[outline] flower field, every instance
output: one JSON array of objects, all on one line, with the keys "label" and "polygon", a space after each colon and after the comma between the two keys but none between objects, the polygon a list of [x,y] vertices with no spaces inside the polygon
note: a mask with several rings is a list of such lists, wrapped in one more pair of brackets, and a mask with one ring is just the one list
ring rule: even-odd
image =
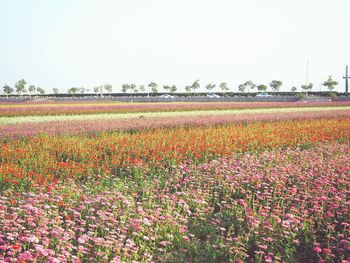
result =
[{"label": "flower field", "polygon": [[343,109],[310,111],[262,112],[258,113],[167,116],[92,120],[68,120],[34,123],[23,123],[0,126],[0,262],[344,262],[350,262],[350,114],[346,104]]},{"label": "flower field", "polygon": [[0,103],[0,117],[11,116],[34,116],[78,114],[90,114],[113,113],[153,112],[186,111],[219,110],[237,109],[258,108],[272,108],[317,107],[350,106],[350,102],[345,101],[343,102],[314,102],[310,103],[298,102],[253,102],[249,103],[243,102],[190,102],[144,103],[132,103],[110,102],[61,102],[41,103],[30,103],[26,102],[20,103]]}]

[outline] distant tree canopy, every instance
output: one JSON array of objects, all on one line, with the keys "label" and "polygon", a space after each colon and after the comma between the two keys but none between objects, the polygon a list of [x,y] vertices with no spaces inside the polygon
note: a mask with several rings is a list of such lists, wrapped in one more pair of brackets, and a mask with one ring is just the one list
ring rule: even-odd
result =
[{"label": "distant tree canopy", "polygon": [[34,85],[30,85],[28,89],[31,97],[32,93],[36,91],[36,87]]},{"label": "distant tree canopy", "polygon": [[244,92],[247,90],[249,93],[250,89],[253,89],[257,86],[250,80],[246,81],[245,83],[241,84],[238,86],[238,90],[243,93]]},{"label": "distant tree canopy", "polygon": [[151,84],[150,82],[148,86],[152,88],[151,89],[152,93],[157,93],[158,91],[158,86],[155,82],[151,82]]},{"label": "distant tree canopy", "polygon": [[332,76],[328,76],[330,77],[324,82],[323,81],[323,86],[327,87],[329,91],[331,91],[336,87],[334,86],[338,85],[338,82],[332,79]]},{"label": "distant tree canopy", "polygon": [[8,98],[8,94],[9,95],[15,90],[13,88],[8,85],[5,85],[3,88],[4,95],[5,93],[7,98]]},{"label": "distant tree canopy", "polygon": [[310,83],[306,85],[302,85],[301,88],[306,94],[307,92],[312,90],[313,86],[313,85],[314,84]]},{"label": "distant tree canopy", "polygon": [[26,86],[27,82],[23,79],[19,80],[15,85],[16,91],[20,96],[24,93],[26,92],[25,84]]},{"label": "distant tree canopy", "polygon": [[130,85],[128,84],[123,84],[122,87],[122,92],[125,93],[130,89]]},{"label": "distant tree canopy", "polygon": [[221,82],[219,86],[219,87],[222,91],[223,93],[229,90],[228,86],[226,82]]},{"label": "distant tree canopy", "polygon": [[104,89],[108,91],[110,94],[112,92],[113,88],[111,84],[105,84],[104,87]]},{"label": "distant tree canopy", "polygon": [[146,88],[145,89],[145,85],[141,85],[140,84],[139,89],[141,92],[145,92]]},{"label": "distant tree canopy", "polygon": [[170,88],[170,92],[173,93],[175,93],[177,89],[178,88],[174,85],[173,84]]},{"label": "distant tree canopy", "polygon": [[213,90],[216,86],[217,85],[213,84],[209,83],[210,84],[207,84],[205,88],[209,91]]},{"label": "distant tree canopy", "polygon": [[73,95],[79,92],[80,89],[77,87],[73,87],[69,89],[68,90],[68,94],[73,94]]},{"label": "distant tree canopy", "polygon": [[278,92],[283,83],[281,82],[283,81],[277,80],[273,80],[270,82],[270,86],[272,90],[272,91],[277,92]]},{"label": "distant tree canopy", "polygon": [[190,93],[192,89],[192,86],[186,86],[185,89],[187,93]]},{"label": "distant tree canopy", "polygon": [[192,89],[195,94],[195,91],[200,88],[200,84],[199,81],[201,80],[196,80],[191,86]]},{"label": "distant tree canopy", "polygon": [[266,92],[265,91],[269,88],[265,85],[261,84],[257,86],[257,90],[260,91]]},{"label": "distant tree canopy", "polygon": [[36,89],[39,93],[40,94],[42,95],[45,94],[46,91],[42,88],[41,87],[37,87]]}]

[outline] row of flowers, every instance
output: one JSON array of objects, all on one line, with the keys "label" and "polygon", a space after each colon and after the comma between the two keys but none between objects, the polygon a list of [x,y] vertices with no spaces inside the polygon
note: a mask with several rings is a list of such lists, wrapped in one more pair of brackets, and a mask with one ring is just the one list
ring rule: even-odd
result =
[{"label": "row of flowers", "polygon": [[[309,148],[287,148],[256,153],[237,153],[198,164],[189,159],[176,166],[162,167],[152,171],[143,164],[117,176],[110,174],[91,177],[83,183],[70,179],[45,188],[37,186],[31,191],[23,192],[7,190],[0,197],[0,262],[165,262],[350,262],[350,181],[349,144],[332,142]],[[49,147],[46,140],[42,147]],[[24,162],[24,158],[19,158],[19,162]],[[84,146],[75,144],[78,149]],[[61,147],[56,152],[63,152]],[[32,141],[28,147],[33,147]]]},{"label": "row of flowers", "polygon": [[[350,110],[342,109],[322,110],[315,110],[314,108],[309,111],[286,111],[282,110],[279,112],[265,112],[265,110],[254,110],[251,112],[242,111],[239,115],[238,112],[233,113],[225,111],[218,111],[207,114],[203,112],[197,115],[195,111],[183,116],[170,115],[166,112],[160,114],[156,117],[149,117],[145,112],[131,117],[124,116],[120,119],[119,116],[100,115],[96,115],[99,119],[93,118],[86,120],[87,115],[74,116],[75,120],[70,120],[68,115],[66,120],[64,116],[45,116],[46,122],[42,116],[28,117],[16,117],[20,119],[18,124],[6,125],[0,125],[0,139],[9,138],[32,137],[41,134],[59,135],[60,134],[78,134],[95,133],[103,131],[107,132],[150,129],[154,129],[164,127],[169,127],[192,126],[190,127],[217,125],[235,123],[262,121],[301,120],[340,118],[350,117]],[[57,118],[64,119],[57,122]]]},{"label": "row of flowers", "polygon": [[136,130],[132,129],[127,132],[108,132],[79,135],[44,135],[14,140],[5,140],[0,146],[0,181],[2,190],[12,186],[18,189],[28,189],[35,184],[46,185],[50,183],[70,179],[84,181],[97,175],[113,174],[118,175],[125,169],[132,167],[142,167],[146,169],[155,170],[159,167],[168,167],[181,164],[187,160],[192,160],[197,163],[228,155],[233,152],[258,151],[291,146],[297,146],[308,147],[316,143],[331,141],[350,141],[350,118],[336,118],[334,119],[293,120],[286,120],[274,122],[242,122],[228,125],[188,127],[164,128],[145,130]]},{"label": "row of flowers", "polygon": [[345,101],[343,102],[311,102],[307,103],[301,102],[251,102],[247,103],[241,102],[209,102],[163,103],[120,103],[104,102],[98,103],[94,102],[74,102],[64,103],[60,102],[40,103],[0,103],[0,117],[9,116],[51,115],[84,114],[107,113],[121,113],[144,112],[156,112],[179,111],[210,110],[240,109],[261,108],[279,108],[302,107],[322,107],[345,106],[349,106],[350,102]]}]

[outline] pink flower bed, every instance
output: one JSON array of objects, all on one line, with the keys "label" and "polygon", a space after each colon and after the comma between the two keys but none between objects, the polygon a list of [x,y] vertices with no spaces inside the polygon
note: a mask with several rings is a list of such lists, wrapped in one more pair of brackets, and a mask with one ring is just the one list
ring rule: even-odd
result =
[{"label": "pink flower bed", "polygon": [[84,184],[68,183],[45,189],[38,188],[29,193],[4,192],[0,197],[0,262],[109,262],[170,261],[205,262],[350,262],[350,144],[330,143],[311,148],[307,145],[297,149],[288,148],[266,152],[237,154],[198,165],[187,163],[179,167],[171,167],[152,172],[142,167],[134,167],[127,173],[114,177],[92,179]]},{"label": "pink flower bed", "polygon": [[200,102],[178,103],[100,103],[78,102],[71,102],[67,103],[53,102],[49,104],[45,103],[0,103],[0,116],[15,116],[38,115],[51,115],[74,114],[115,113],[140,112],[153,112],[176,111],[207,110],[237,109],[260,108],[278,108],[301,107],[316,107],[349,106],[350,102],[348,100],[343,102],[310,102],[306,103],[302,102]]},{"label": "pink flower bed", "polygon": [[276,121],[292,119],[308,119],[350,117],[350,110],[333,110],[331,111],[289,112],[272,113],[242,114],[234,114],[230,115],[222,114],[214,115],[192,116],[170,117],[148,117],[121,119],[98,120],[84,121],[56,121],[40,123],[25,123],[13,125],[0,126],[0,137],[13,137],[34,136],[42,133],[55,135],[58,134],[75,134],[108,131],[123,131],[135,129],[152,129],[162,127],[174,127],[186,125],[193,126],[204,126],[243,122],[266,121]]}]

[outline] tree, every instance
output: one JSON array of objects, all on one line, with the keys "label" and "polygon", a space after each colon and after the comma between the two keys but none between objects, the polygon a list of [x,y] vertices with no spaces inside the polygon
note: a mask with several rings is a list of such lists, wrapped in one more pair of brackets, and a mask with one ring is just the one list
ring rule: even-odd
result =
[{"label": "tree", "polygon": [[268,87],[265,85],[261,84],[257,86],[257,90],[259,91],[266,92],[266,91]]},{"label": "tree", "polygon": [[15,85],[16,91],[21,97],[23,93],[26,92],[25,85],[28,83],[23,79],[19,80]]},{"label": "tree", "polygon": [[145,85],[141,85],[140,84],[139,89],[141,92],[145,92],[146,88],[145,90]]},{"label": "tree", "polygon": [[83,94],[84,94],[86,89],[83,87],[80,88],[80,93]]},{"label": "tree", "polygon": [[306,94],[307,95],[308,95],[308,91],[311,91],[313,87],[313,85],[314,84],[310,83],[307,85],[302,85],[301,88]]},{"label": "tree", "polygon": [[250,89],[253,89],[257,86],[250,80],[249,80],[244,83],[247,88],[248,94],[250,91]]},{"label": "tree", "polygon": [[45,90],[43,88],[39,87],[37,87],[37,91],[42,95],[45,94]]},{"label": "tree", "polygon": [[271,87],[273,91],[278,92],[280,88],[282,85],[282,81],[276,80],[272,80],[270,83],[270,87]]},{"label": "tree", "polygon": [[330,77],[323,83],[323,86],[327,87],[329,91],[332,91],[335,87],[337,84],[338,86],[338,82],[332,79],[332,76],[328,76]]},{"label": "tree", "polygon": [[73,88],[68,89],[68,94],[72,94],[73,96],[74,98],[74,96],[79,90],[79,88],[75,87],[71,87]]},{"label": "tree", "polygon": [[186,86],[185,89],[187,93],[190,93],[192,89],[192,87],[190,86]]},{"label": "tree", "polygon": [[226,82],[222,82],[222,84],[221,82],[219,86],[223,93],[229,90],[229,89]]},{"label": "tree", "polygon": [[104,87],[109,93],[112,93],[113,88],[111,84],[105,84]]},{"label": "tree", "polygon": [[164,84],[163,89],[166,91],[170,90],[171,86],[169,85],[165,85]]},{"label": "tree", "polygon": [[192,89],[195,94],[195,91],[200,88],[200,86],[199,81],[201,80],[196,80],[191,86]]},{"label": "tree", "polygon": [[59,92],[60,91],[56,88],[53,88],[53,90],[54,94],[58,94]]},{"label": "tree", "polygon": [[6,94],[7,99],[9,94],[10,95],[14,90],[13,89],[13,88],[8,85],[5,85],[3,88],[4,94]]},{"label": "tree", "polygon": [[36,89],[37,88],[33,85],[30,85],[28,89],[30,94],[30,98],[32,95],[32,94]]},{"label": "tree", "polygon": [[209,83],[210,84],[207,84],[205,88],[209,91],[213,90],[216,86],[217,85],[213,84]]},{"label": "tree", "polygon": [[238,87],[239,92],[244,93],[246,88],[246,86],[244,82],[242,85],[241,83]]},{"label": "tree", "polygon": [[151,87],[152,93],[157,93],[158,91],[158,86],[155,82],[151,82],[151,84],[150,82],[148,86]]},{"label": "tree", "polygon": [[294,86],[291,88],[291,92],[296,92],[297,90],[298,89]]},{"label": "tree", "polygon": [[175,85],[172,85],[170,88],[170,92],[174,94],[176,92],[177,88]]},{"label": "tree", "polygon": [[100,88],[99,86],[95,86],[97,87],[93,87],[94,93],[98,94],[97,93],[99,92]]},{"label": "tree", "polygon": [[122,87],[122,92],[125,93],[130,89],[130,85],[128,84],[123,84]]}]

